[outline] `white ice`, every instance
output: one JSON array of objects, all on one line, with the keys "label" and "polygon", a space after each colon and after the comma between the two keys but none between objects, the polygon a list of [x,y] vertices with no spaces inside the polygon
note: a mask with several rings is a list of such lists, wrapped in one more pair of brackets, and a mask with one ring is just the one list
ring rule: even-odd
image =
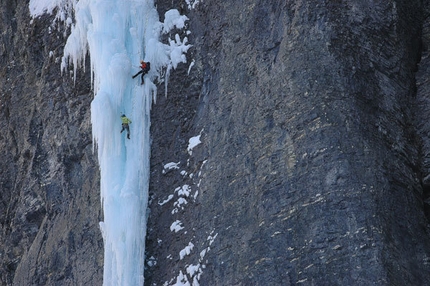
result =
[{"label": "white ice", "polygon": [[196,136],[195,136],[189,139],[189,143],[187,149],[188,153],[191,155],[192,155],[192,151],[194,147],[195,147],[201,143],[200,137],[202,136],[200,135]]},{"label": "white ice", "polygon": [[176,162],[171,162],[169,163],[168,163],[163,166],[163,170],[162,173],[165,174],[170,170],[175,169],[179,169],[179,166],[180,162],[174,163]]},{"label": "white ice", "polygon": [[181,230],[184,229],[182,222],[178,220],[177,220],[171,224],[170,229],[173,233],[173,231],[176,233]]},{"label": "white ice", "polygon": [[29,5],[29,9],[31,14],[34,15],[41,15],[44,13],[51,14],[56,7],[62,7],[63,2],[65,2],[68,0],[30,0]]},{"label": "white ice", "polygon": [[191,242],[189,242],[189,243],[185,248],[180,251],[180,260],[182,260],[185,256],[190,254],[194,247],[194,244]]}]

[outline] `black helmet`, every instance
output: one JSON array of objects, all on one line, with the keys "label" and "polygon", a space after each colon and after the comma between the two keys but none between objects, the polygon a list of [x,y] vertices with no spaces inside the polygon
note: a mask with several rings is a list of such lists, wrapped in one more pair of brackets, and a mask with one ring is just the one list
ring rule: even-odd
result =
[{"label": "black helmet", "polygon": [[121,117],[125,117],[125,114],[122,114]]}]

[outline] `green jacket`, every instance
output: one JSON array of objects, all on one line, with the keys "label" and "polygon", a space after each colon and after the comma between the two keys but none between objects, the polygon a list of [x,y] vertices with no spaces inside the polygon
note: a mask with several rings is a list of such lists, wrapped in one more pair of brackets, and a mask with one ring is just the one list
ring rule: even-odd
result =
[{"label": "green jacket", "polygon": [[121,117],[122,123],[123,124],[128,124],[132,123],[132,121],[126,117],[124,116],[125,117]]}]

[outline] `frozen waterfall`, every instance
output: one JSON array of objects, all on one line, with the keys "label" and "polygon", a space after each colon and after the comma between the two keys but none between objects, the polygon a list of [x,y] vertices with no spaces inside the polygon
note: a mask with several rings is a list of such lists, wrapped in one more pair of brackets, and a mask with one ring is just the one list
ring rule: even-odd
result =
[{"label": "frozen waterfall", "polygon": [[[131,1],[115,0],[31,0],[29,6],[32,17],[56,11],[55,22],[59,21],[72,29],[65,46],[61,67],[63,76],[75,75],[84,65],[86,54],[90,55],[93,87],[95,96],[91,106],[91,118],[95,152],[98,154],[101,178],[101,198],[105,220],[100,225],[104,240],[104,285],[144,285],[144,259],[149,172],[150,141],[149,137],[151,104],[155,99],[157,88],[153,81],[168,82],[167,78],[162,78],[161,74],[169,75],[170,70],[186,60],[184,55],[188,49],[187,38],[182,39],[177,35],[167,43],[159,42],[160,35],[176,27],[182,29],[187,18],[174,9],[166,12],[164,23],[160,22],[153,0],[135,0]],[[140,76],[134,79],[130,76],[139,71],[139,60],[150,61],[152,70],[145,76],[145,85],[140,85]],[[120,135],[121,125],[120,115],[124,113],[132,122],[130,125],[131,139],[127,139],[125,132]]]}]

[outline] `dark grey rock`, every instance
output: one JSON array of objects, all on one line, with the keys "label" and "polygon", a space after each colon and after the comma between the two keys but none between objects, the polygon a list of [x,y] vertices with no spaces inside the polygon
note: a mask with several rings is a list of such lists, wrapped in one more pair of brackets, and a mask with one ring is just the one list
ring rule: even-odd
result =
[{"label": "dark grey rock", "polygon": [[[99,191],[99,172],[92,144],[89,106],[92,99],[89,73],[80,72],[76,84],[68,75],[60,76],[59,60],[65,41],[63,30],[50,29],[52,18],[45,16],[31,21],[27,2],[2,1],[0,24],[2,28],[0,51],[0,123],[1,127],[0,142],[1,157],[0,166],[0,285],[102,285],[103,243],[98,224],[101,219]],[[52,50],[53,57],[48,56]]]},{"label": "dark grey rock", "polygon": [[[355,1],[247,1],[201,1],[190,11],[186,1],[156,1],[160,15],[174,7],[188,16],[189,41],[193,46],[188,55],[188,63],[179,65],[170,77],[167,98],[162,83],[152,113],[151,134],[152,138],[150,200],[146,254],[145,285],[157,285],[195,279],[202,285],[422,285],[429,281],[430,245],[428,226],[430,215],[430,164],[428,79],[429,1],[386,1],[382,3]],[[59,76],[59,64],[55,59],[61,56],[65,38],[62,30],[47,30],[52,20],[46,16],[30,22],[26,4],[8,0],[1,4],[0,69],[0,153],[0,284],[5,285],[100,285],[102,280],[103,246],[98,223],[101,219],[98,167],[92,145],[89,110],[92,97],[89,73],[79,72],[76,85],[68,75]],[[189,139],[199,135],[202,143],[187,151]],[[163,169],[170,162],[178,163],[178,168]],[[188,75],[188,67],[193,59],[195,64]]]},{"label": "dark grey rock", "polygon": [[[428,109],[417,112],[417,91],[415,75],[422,51],[421,28],[427,13],[420,1],[387,1],[383,3],[352,1],[335,2],[307,1],[236,2],[202,1],[195,10],[188,11],[193,49],[190,56],[197,64],[188,77],[184,71],[175,72],[176,78],[170,80],[168,98],[159,100],[152,110],[151,200],[146,252],[152,262],[146,269],[146,285],[197,279],[202,285],[422,285],[429,281],[428,262],[430,243],[424,204],[426,197],[426,159]],[[192,189],[186,205],[175,213],[181,195],[174,189],[186,184]],[[200,133],[202,142],[190,156],[187,152],[188,139]],[[180,162],[181,169],[163,175],[162,166],[169,161]],[[421,62],[422,82],[426,82],[427,62]],[[176,232],[169,228],[177,219],[184,228]],[[180,253],[191,242],[194,246],[188,255],[181,257]],[[187,271],[192,265],[198,272]]]}]

